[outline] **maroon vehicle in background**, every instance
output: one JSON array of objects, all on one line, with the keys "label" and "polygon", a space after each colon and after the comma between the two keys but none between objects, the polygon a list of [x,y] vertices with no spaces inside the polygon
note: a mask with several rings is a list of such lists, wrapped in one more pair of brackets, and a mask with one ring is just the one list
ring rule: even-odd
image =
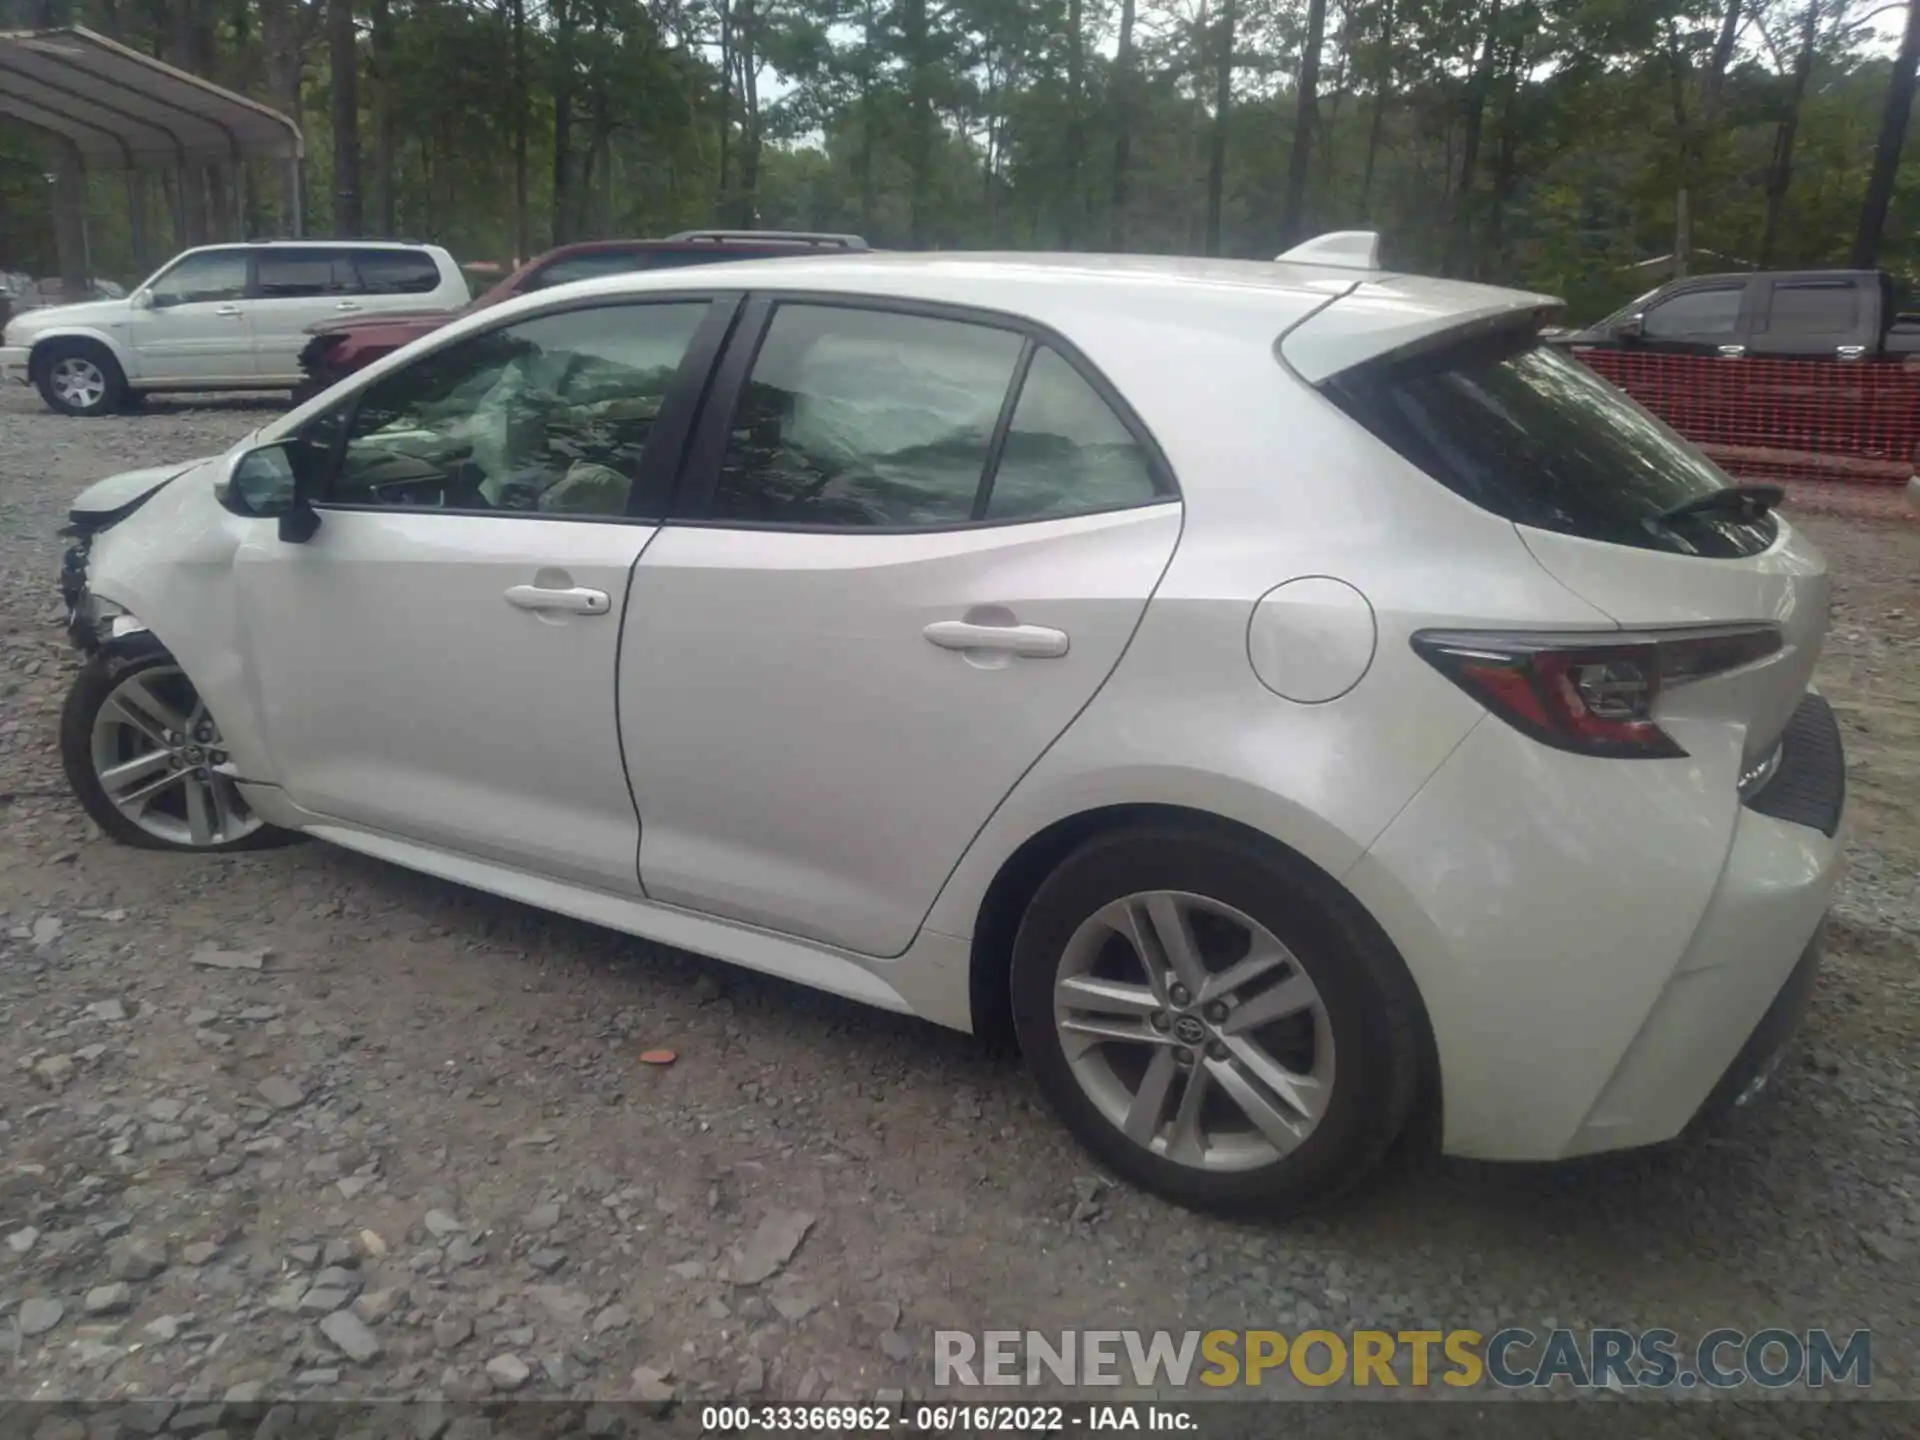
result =
[{"label": "maroon vehicle in background", "polygon": [[296,404],[403,346],[465,315],[532,291],[590,278],[649,269],[829,251],[864,252],[870,247],[858,236],[820,232],[693,230],[660,239],[588,241],[559,246],[525,263],[462,309],[447,311],[386,312],[378,316],[329,320],[307,327],[311,337],[298,359],[306,379],[293,393]]}]

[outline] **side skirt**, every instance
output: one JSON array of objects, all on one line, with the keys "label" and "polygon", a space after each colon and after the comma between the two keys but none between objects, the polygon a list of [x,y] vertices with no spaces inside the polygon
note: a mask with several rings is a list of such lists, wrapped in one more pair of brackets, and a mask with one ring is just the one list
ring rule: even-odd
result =
[{"label": "side skirt", "polygon": [[291,804],[277,787],[255,783],[245,786],[249,802],[265,819],[369,856],[652,941],[712,957],[898,1013],[908,1014],[966,1033],[972,1030],[969,991],[970,944],[965,940],[923,930],[904,955],[885,961],[672,907],[524,872],[504,865],[312,815]]}]

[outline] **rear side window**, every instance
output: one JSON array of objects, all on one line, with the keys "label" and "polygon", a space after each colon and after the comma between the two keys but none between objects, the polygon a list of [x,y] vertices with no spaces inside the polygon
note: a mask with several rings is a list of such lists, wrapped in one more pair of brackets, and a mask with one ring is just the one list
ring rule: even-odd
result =
[{"label": "rear side window", "polygon": [[256,260],[256,293],[262,298],[287,298],[360,293],[360,282],[349,251],[334,249],[301,249],[276,247],[259,251]]},{"label": "rear side window", "polygon": [[1860,328],[1860,287],[1845,281],[1777,283],[1772,290],[1766,333],[1777,336],[1850,336]]},{"label": "rear side window", "polygon": [[1482,508],[1521,525],[1608,543],[1687,554],[1726,557],[1756,554],[1771,543],[1777,527],[1770,517],[1752,525],[1715,514],[1663,519],[1672,508],[1726,486],[1726,478],[1711,462],[1659,421],[1585,367],[1523,335],[1476,342],[1405,360],[1376,362],[1334,377],[1322,387],[1347,414],[1428,475]]},{"label": "rear side window", "polygon": [[354,263],[365,291],[370,294],[422,294],[434,291],[440,284],[439,268],[432,257],[423,251],[381,248],[352,251]]},{"label": "rear side window", "polygon": [[775,308],[736,408],[711,507],[711,518],[721,522],[859,530],[945,528],[968,524],[1048,520],[1150,504],[1175,496],[1174,487],[1149,442],[1117,409],[1117,399],[1053,345],[994,323],[888,310],[784,301]]},{"label": "rear side window", "polygon": [[779,307],[762,342],[734,423],[714,502],[715,519],[840,527],[919,527],[965,523],[975,511],[996,423],[1023,350],[1023,338],[1011,331],[945,319],[886,312],[792,304]]}]

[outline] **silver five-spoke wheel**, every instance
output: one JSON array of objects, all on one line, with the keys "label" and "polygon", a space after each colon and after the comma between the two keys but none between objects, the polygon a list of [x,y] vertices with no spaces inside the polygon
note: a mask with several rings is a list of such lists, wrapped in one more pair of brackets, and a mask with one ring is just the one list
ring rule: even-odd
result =
[{"label": "silver five-spoke wheel", "polygon": [[1060,962],[1054,992],[1054,1020],[1071,1074],[1100,1113],[1134,1143],[1171,1162],[1211,1171],[1237,1171],[1268,1165],[1292,1152],[1312,1133],[1327,1108],[1335,1077],[1334,1043],[1327,1007],[1299,959],[1262,924],[1221,901],[1178,891],[1149,891],[1115,900],[1087,919],[1070,939]]},{"label": "silver five-spoke wheel", "polygon": [[227,759],[219,729],[187,677],[177,666],[157,665],[132,672],[112,688],[94,716],[90,750],[95,775],[107,799],[126,820],[145,833],[175,846],[212,847],[229,845],[258,831],[264,823],[250,810],[231,778],[218,771]]},{"label": "silver five-spoke wheel", "polygon": [[66,355],[52,363],[48,373],[48,386],[62,402],[77,410],[90,410],[99,405],[107,394],[108,380],[102,368],[96,361],[83,355]]}]

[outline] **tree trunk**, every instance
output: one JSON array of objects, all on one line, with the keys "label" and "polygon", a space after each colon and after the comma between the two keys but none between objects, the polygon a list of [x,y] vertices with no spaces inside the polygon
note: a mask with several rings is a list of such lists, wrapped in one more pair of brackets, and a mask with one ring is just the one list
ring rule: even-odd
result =
[{"label": "tree trunk", "polygon": [[56,251],[61,281],[66,295],[78,299],[85,299],[85,285],[91,270],[87,231],[87,183],[83,159],[75,143],[63,137],[55,139],[55,168],[54,211]]},{"label": "tree trunk", "polygon": [[356,238],[363,234],[356,41],[351,0],[327,0],[332,98],[332,124],[334,148],[334,199],[333,234],[340,238]]},{"label": "tree trunk", "polygon": [[1215,112],[1209,146],[1204,251],[1209,257],[1221,254],[1223,197],[1227,132],[1230,115],[1235,32],[1237,20],[1235,0],[1225,0],[1217,40],[1214,106]]},{"label": "tree trunk", "polygon": [[1083,106],[1084,69],[1084,19],[1083,0],[1069,0],[1067,15],[1067,98],[1068,111],[1065,135],[1066,194],[1062,228],[1064,249],[1076,250],[1080,243],[1085,193],[1085,140]]},{"label": "tree trunk", "polygon": [[371,67],[375,90],[375,182],[378,230],[382,236],[393,237],[398,233],[397,212],[396,161],[397,139],[396,101],[398,82],[394,61],[394,37],[390,0],[371,0]]},{"label": "tree trunk", "polygon": [[1468,86],[1464,118],[1458,185],[1455,194],[1455,211],[1446,269],[1449,274],[1457,273],[1469,254],[1472,240],[1474,192],[1487,95],[1491,82],[1502,0],[1490,0],[1484,37]]},{"label": "tree trunk", "polygon": [[1129,199],[1131,147],[1134,112],[1135,55],[1133,39],[1136,20],[1136,0],[1122,0],[1114,68],[1112,109],[1115,137],[1109,223],[1110,244],[1113,251],[1124,251],[1127,241],[1127,208]]},{"label": "tree trunk", "polygon": [[[261,34],[268,103],[304,129],[301,96],[302,58],[311,13],[301,8],[297,0],[260,0]],[[301,167],[291,164],[279,165],[279,232],[290,235],[295,215],[305,212]]]},{"label": "tree trunk", "polygon": [[722,219],[729,213],[731,203],[731,135],[734,70],[733,56],[734,46],[732,0],[720,0],[720,65],[722,86],[720,100],[718,147],[718,201],[715,214]]},{"label": "tree trunk", "polygon": [[554,121],[551,184],[552,188],[551,219],[553,244],[558,245],[572,238],[574,229],[570,212],[572,168],[571,147],[573,111],[574,51],[575,17],[564,0],[551,0],[549,11],[553,22],[555,43],[555,68],[553,82]]},{"label": "tree trunk", "polygon": [[531,220],[529,210],[529,155],[530,105],[527,57],[525,0],[510,0],[512,54],[512,116],[513,120],[514,228],[517,263],[532,257]]},{"label": "tree trunk", "polygon": [[743,122],[740,193],[736,206],[739,225],[750,228],[758,224],[757,190],[763,138],[757,85],[759,65],[757,47],[759,18],[753,8],[753,0],[741,0],[741,15],[736,37],[736,60],[739,67]]},{"label": "tree trunk", "polygon": [[875,66],[879,44],[875,0],[863,0],[863,42],[860,67],[860,138],[857,165],[860,193],[862,235],[871,236],[875,220],[876,202],[873,165],[875,146]]},{"label": "tree trunk", "polygon": [[126,176],[127,200],[130,229],[130,240],[135,270],[144,277],[152,267],[152,249],[149,239],[149,192],[146,173],[139,171],[129,171]]},{"label": "tree trunk", "polygon": [[1685,115],[1683,72],[1676,54],[1674,62],[1674,112],[1679,131],[1681,172],[1675,195],[1674,220],[1673,273],[1677,279],[1689,273],[1692,245],[1692,223],[1691,188],[1703,169],[1706,141],[1715,120],[1739,29],[1743,0],[1728,0],[1702,85],[1699,110],[1690,122]]},{"label": "tree trunk", "polygon": [[1376,97],[1369,124],[1358,209],[1363,219],[1370,217],[1372,189],[1385,116],[1392,97],[1393,77],[1393,42],[1395,31],[1395,16],[1393,0],[1383,0],[1381,30],[1382,51],[1376,85]]},{"label": "tree trunk", "polygon": [[1285,248],[1300,238],[1306,223],[1306,195],[1313,140],[1318,118],[1317,93],[1321,53],[1324,43],[1326,0],[1308,0],[1307,17],[1297,84],[1297,96],[1281,226],[1281,247]]},{"label": "tree trunk", "polygon": [[1851,262],[1854,269],[1875,269],[1913,103],[1917,71],[1920,67],[1920,0],[1910,0],[1902,45],[1895,61]]},{"label": "tree trunk", "polygon": [[933,133],[932,99],[929,86],[930,70],[927,0],[903,0],[903,20],[909,76],[908,162],[910,173],[910,247],[917,250],[926,248],[929,240]]},{"label": "tree trunk", "polygon": [[1783,207],[1792,179],[1793,157],[1801,111],[1815,58],[1823,0],[1808,0],[1803,20],[1800,46],[1796,54],[1785,112],[1778,125],[1765,188],[1766,201],[1763,228],[1756,258],[1758,269],[1771,269]]}]

